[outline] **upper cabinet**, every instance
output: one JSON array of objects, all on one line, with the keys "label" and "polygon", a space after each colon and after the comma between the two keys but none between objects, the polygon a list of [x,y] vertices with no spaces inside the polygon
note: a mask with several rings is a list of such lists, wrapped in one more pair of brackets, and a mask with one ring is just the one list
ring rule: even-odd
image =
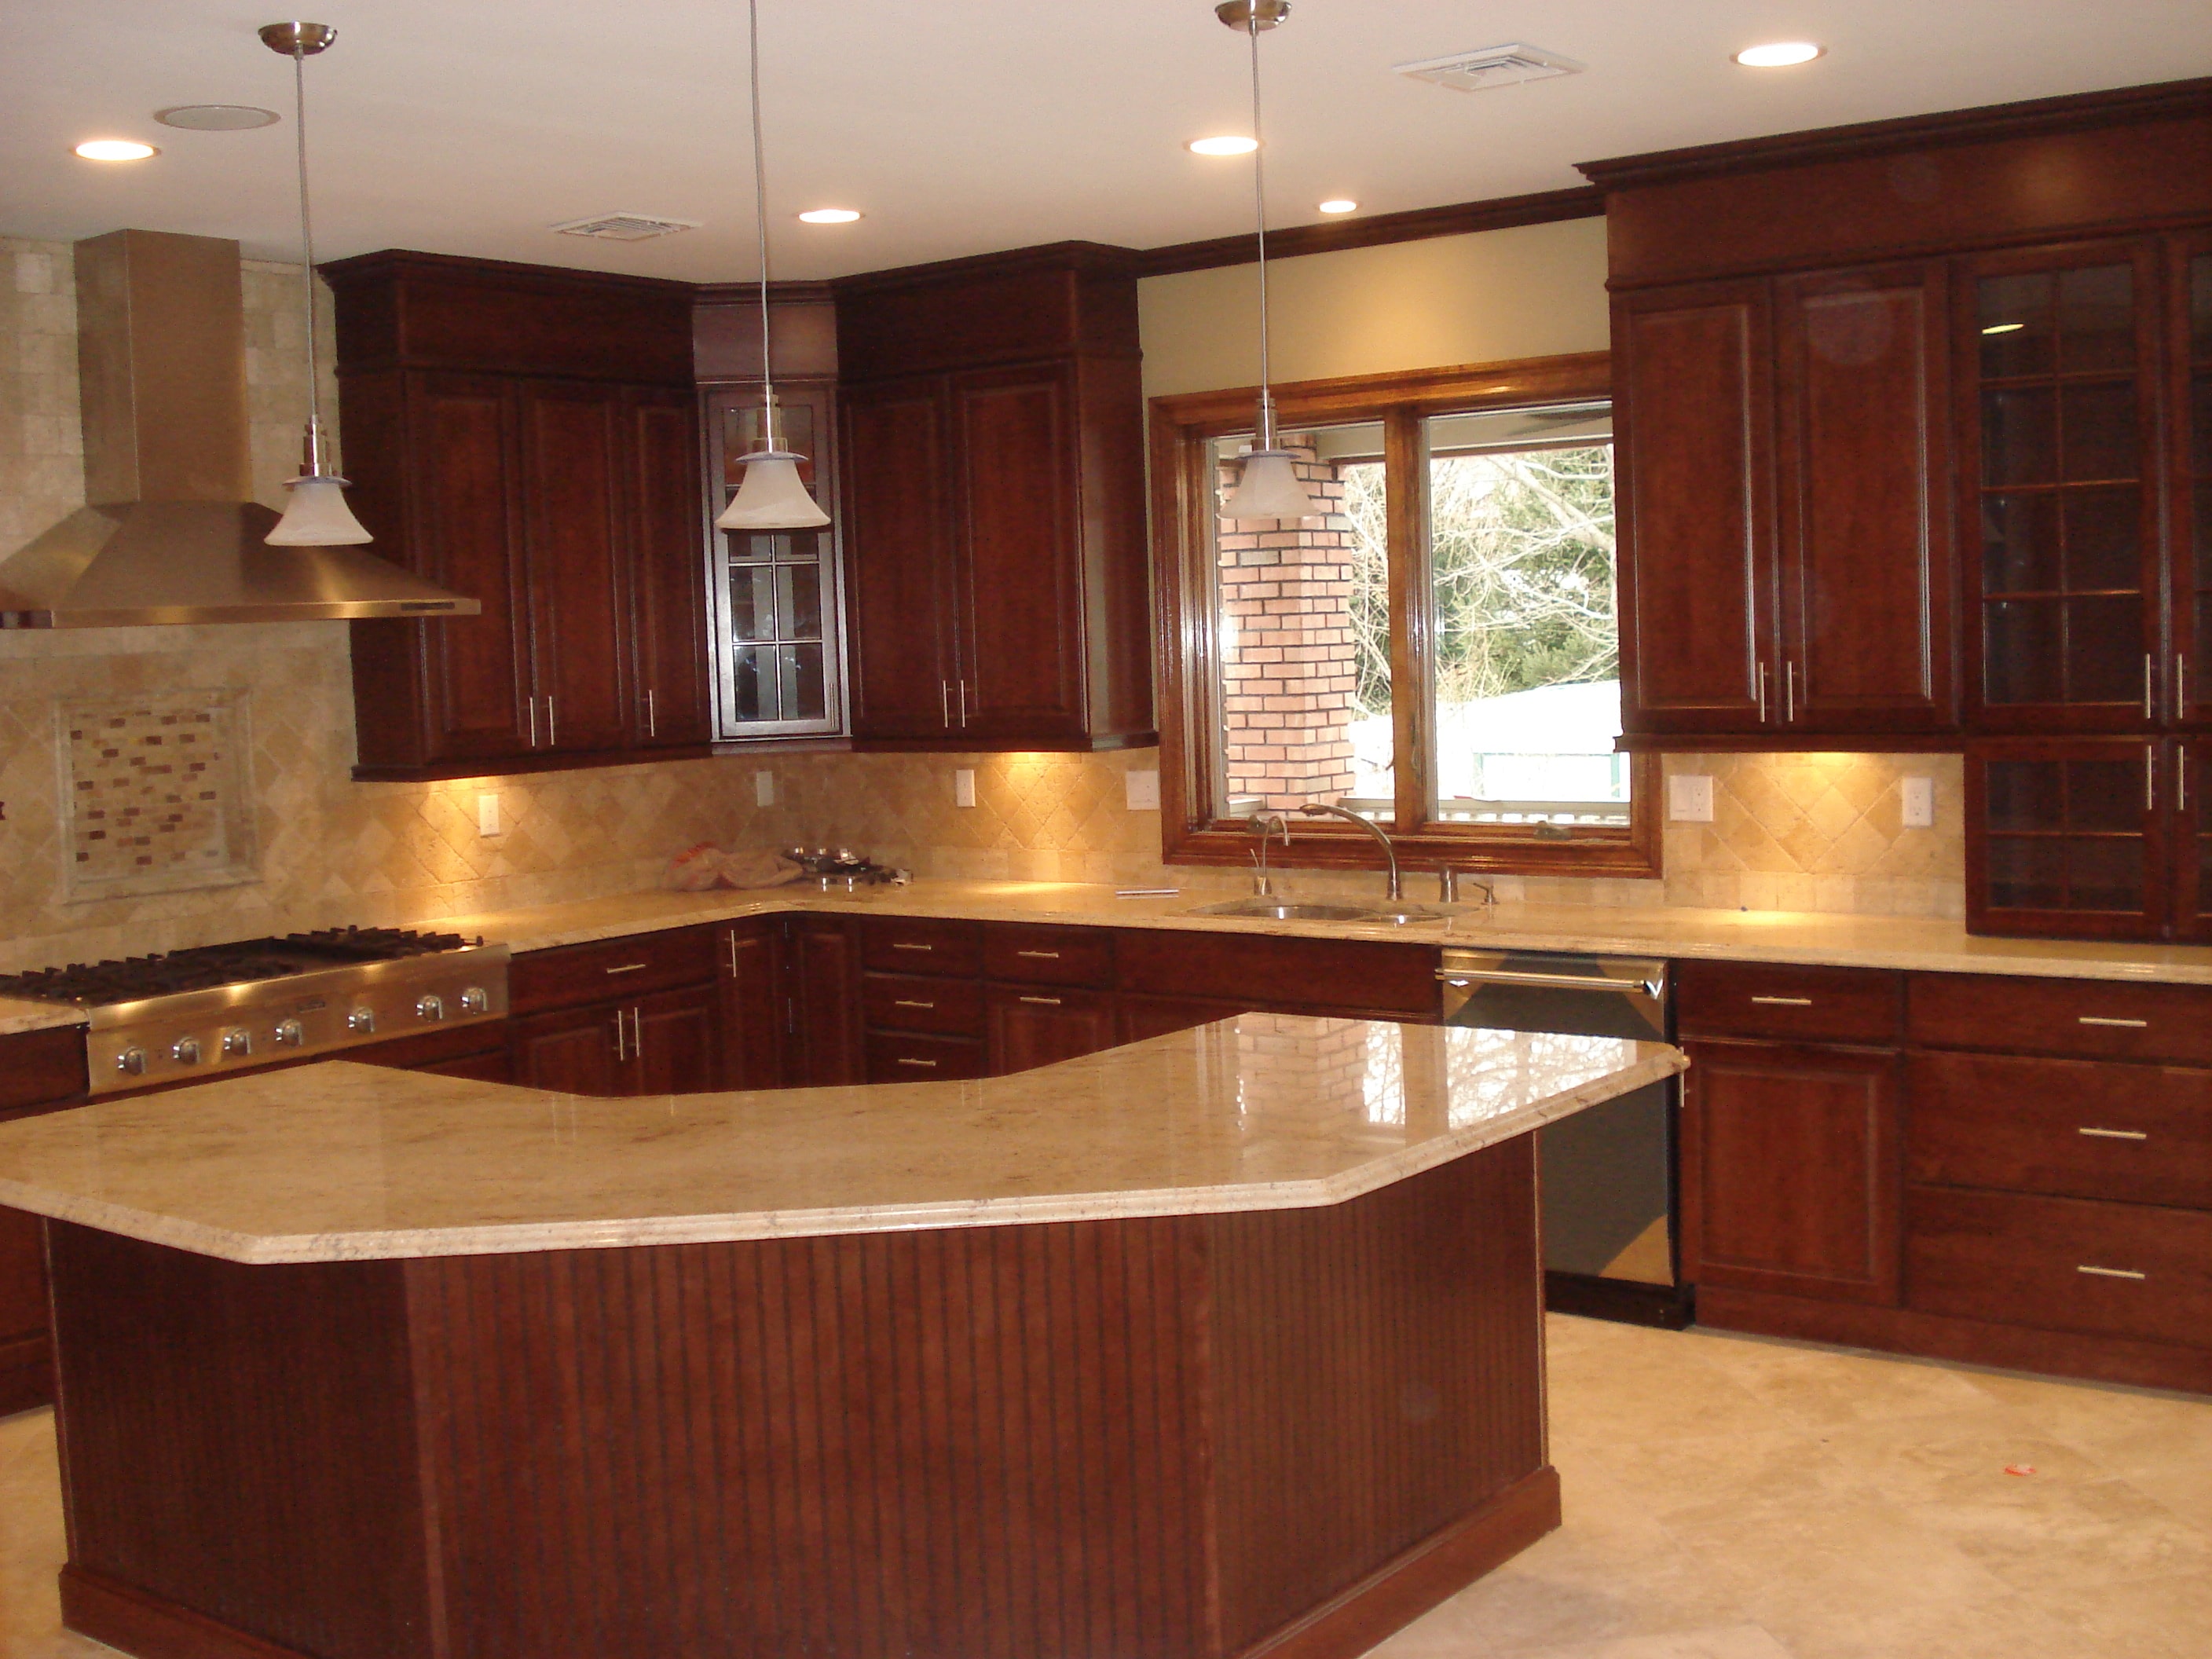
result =
[{"label": "upper cabinet", "polygon": [[854,738],[866,744],[957,749],[1091,749],[1153,742],[1134,276],[1122,254],[1074,245],[837,283],[840,459]]},{"label": "upper cabinet", "polygon": [[691,362],[690,285],[387,252],[325,266],[337,303],[342,439],[356,510],[382,555],[480,600],[478,617],[353,623],[359,776],[385,778],[463,775],[488,767],[574,766],[703,745],[710,735],[700,457]]}]

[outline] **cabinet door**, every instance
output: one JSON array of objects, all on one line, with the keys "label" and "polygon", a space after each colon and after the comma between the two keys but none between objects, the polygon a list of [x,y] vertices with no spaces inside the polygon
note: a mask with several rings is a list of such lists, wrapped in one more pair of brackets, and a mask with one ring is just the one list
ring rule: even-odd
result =
[{"label": "cabinet door", "polygon": [[1978,729],[1993,733],[2143,730],[2158,721],[2166,675],[2161,651],[2161,485],[2160,268],[2154,243],[2117,241],[1978,257],[1957,266],[1959,520],[1978,529],[1975,614],[1968,620],[1969,708]]},{"label": "cabinet door", "polygon": [[785,1085],[785,1036],[789,1005],[784,970],[783,927],[780,920],[734,923],[722,930],[723,960],[720,963],[722,1087],[744,1090],[774,1089]]},{"label": "cabinet door", "polygon": [[798,1085],[822,1085],[863,1082],[866,1065],[860,1017],[859,956],[852,933],[843,919],[823,916],[793,917],[788,937],[790,988],[794,1013],[793,1047],[787,1054],[787,1081]]},{"label": "cabinet door", "polygon": [[520,393],[521,469],[532,662],[540,750],[584,751],[620,748],[629,732],[624,455],[627,446],[620,390],[612,386],[527,384]]},{"label": "cabinet door", "polygon": [[2168,863],[2170,802],[2177,794],[2175,745],[2145,738],[2050,738],[1985,741],[1971,746],[1966,759],[1967,923],[1972,933],[2127,939],[2156,938],[2172,914],[2173,893]]},{"label": "cabinet door", "polygon": [[[404,453],[410,477],[412,567],[422,575],[480,603],[479,617],[376,625],[422,630],[428,725],[424,752],[430,761],[509,757],[529,750],[529,622],[522,554],[516,405],[512,383],[488,377],[417,374],[409,377]],[[389,745],[365,739],[363,753],[387,752]],[[366,722],[382,717],[373,704],[361,712]]]},{"label": "cabinet door", "polygon": [[2172,463],[2175,482],[2170,523],[2172,605],[2173,707],[2178,720],[2196,729],[2212,729],[2212,231],[2201,231],[2177,240],[2172,284],[2176,307],[2172,325],[2173,380],[2169,397],[2178,416]]},{"label": "cabinet door", "polygon": [[1944,266],[1930,264],[1785,279],[1776,289],[1778,514],[1782,653],[1779,718],[1784,728],[1812,732],[1938,731],[1955,726],[1954,613],[1946,344],[1948,325]]},{"label": "cabinet door", "polygon": [[629,1006],[629,1034],[626,1045],[628,1082],[622,1092],[641,1095],[688,1094],[719,1088],[723,1073],[720,1037],[721,991],[716,983],[680,988],[640,1000]]},{"label": "cabinet door", "polygon": [[841,400],[854,731],[857,736],[879,738],[943,737],[957,727],[955,616],[957,576],[943,381],[933,380],[847,389]]},{"label": "cabinet door", "polygon": [[1231,1018],[1249,1011],[1249,1004],[1229,1000],[1216,1000],[1160,994],[1124,993],[1117,998],[1117,1035],[1120,1043],[1132,1043]]},{"label": "cabinet door", "polygon": [[0,1207],[0,1416],[50,1402],[52,1397],[46,1282],[41,1218],[24,1212]]},{"label": "cabinet door", "polygon": [[1692,1284],[1893,1306],[1899,1297],[1900,1228],[1899,1057],[1892,1053],[1758,1042],[1686,1042],[1692,1064],[1685,1079],[1680,1179],[1682,1273]]},{"label": "cabinet door", "polygon": [[629,741],[640,747],[702,744],[711,737],[704,527],[701,521],[699,450],[694,401],[688,394],[637,389],[625,394],[632,665]]},{"label": "cabinet door", "polygon": [[994,740],[1080,737],[1085,731],[1081,572],[1075,518],[1074,426],[1070,368],[1054,367],[961,375],[951,381],[951,404],[960,532],[959,668],[954,711],[960,730]]},{"label": "cabinet door", "polygon": [[1633,294],[1617,301],[1613,325],[1624,721],[1629,732],[1735,732],[1765,729],[1780,706],[1774,647],[1776,568],[1773,527],[1771,355],[1769,293],[1764,283],[1735,283]]},{"label": "cabinet door", "polygon": [[992,985],[986,988],[987,1065],[990,1075],[1005,1075],[1093,1053],[1115,1044],[1115,1021],[1112,999],[1107,994],[1054,986]]},{"label": "cabinet door", "polygon": [[[510,1042],[515,1082],[532,1087],[583,1096],[610,1097],[629,1093],[626,1032],[618,1038],[616,1005],[594,1005],[517,1020],[512,1023]],[[625,1020],[629,1004],[623,1004],[620,1010]]]},{"label": "cabinet door", "polygon": [[2212,939],[2212,739],[2193,738],[2177,744],[2177,809],[2173,816],[2176,829],[2171,861],[2173,871],[2173,930],[2178,938],[2200,942]]}]

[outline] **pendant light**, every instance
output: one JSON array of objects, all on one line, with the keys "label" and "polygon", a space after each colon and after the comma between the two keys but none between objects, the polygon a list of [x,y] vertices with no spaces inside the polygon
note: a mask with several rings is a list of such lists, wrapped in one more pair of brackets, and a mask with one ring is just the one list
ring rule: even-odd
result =
[{"label": "pendant light", "polygon": [[1235,520],[1298,519],[1320,515],[1320,511],[1297,476],[1293,453],[1277,447],[1274,410],[1270,382],[1264,179],[1264,145],[1261,124],[1260,33],[1283,23],[1291,13],[1288,0],[1222,0],[1215,13],[1225,26],[1245,33],[1249,41],[1254,179],[1260,321],[1260,388],[1255,447],[1245,456],[1238,486],[1220,508],[1221,516]]},{"label": "pendant light", "polygon": [[304,60],[327,49],[336,39],[336,27],[321,23],[288,21],[264,26],[258,35],[270,50],[293,58],[295,88],[295,133],[302,243],[309,414],[306,432],[304,471],[286,484],[291,494],[283,515],[264,540],[272,545],[321,546],[366,544],[373,538],[348,507],[343,493],[349,481],[325,470],[326,437],[320,417],[316,318],[316,277],[308,189],[304,98]]},{"label": "pendant light", "polygon": [[750,76],[758,245],[763,377],[762,448],[740,458],[745,477],[736,496],[715,520],[717,528],[735,531],[816,528],[828,525],[829,517],[809,495],[798,471],[803,457],[779,447],[770,349],[769,239],[759,66],[758,0],[748,0]]}]

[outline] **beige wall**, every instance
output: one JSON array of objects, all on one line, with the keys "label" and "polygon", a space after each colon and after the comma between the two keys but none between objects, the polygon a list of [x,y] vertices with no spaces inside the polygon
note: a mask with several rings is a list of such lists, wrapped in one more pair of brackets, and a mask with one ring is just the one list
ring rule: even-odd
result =
[{"label": "beige wall", "polygon": [[[1279,382],[1601,350],[1609,346],[1605,225],[1600,217],[1278,259],[1269,263],[1272,372]],[[1258,379],[1255,266],[1248,264],[1145,279],[1139,289],[1147,397],[1254,385]]]}]

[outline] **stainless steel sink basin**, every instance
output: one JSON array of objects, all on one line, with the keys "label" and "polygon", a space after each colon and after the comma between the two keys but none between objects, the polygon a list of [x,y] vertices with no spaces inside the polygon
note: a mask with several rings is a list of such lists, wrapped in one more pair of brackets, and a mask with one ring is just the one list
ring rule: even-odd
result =
[{"label": "stainless steel sink basin", "polygon": [[1364,916],[1367,921],[1391,925],[1411,926],[1437,922],[1449,919],[1449,912],[1429,906],[1416,903],[1385,905],[1365,912]]},{"label": "stainless steel sink basin", "polygon": [[1375,913],[1364,907],[1323,903],[1298,902],[1262,898],[1249,898],[1218,902],[1193,908],[1188,915],[1285,921],[1363,921],[1373,919]]}]

